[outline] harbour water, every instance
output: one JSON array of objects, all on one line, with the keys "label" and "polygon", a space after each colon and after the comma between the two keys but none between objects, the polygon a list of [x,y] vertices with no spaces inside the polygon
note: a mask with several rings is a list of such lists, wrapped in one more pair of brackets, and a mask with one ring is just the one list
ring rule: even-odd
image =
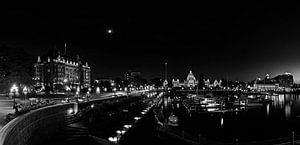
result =
[{"label": "harbour water", "polygon": [[[270,99],[273,101],[269,103],[264,103],[259,106],[246,108],[241,111],[232,112],[216,113],[215,112],[207,113],[192,112],[190,120],[186,121],[181,128],[193,134],[201,134],[201,136],[209,139],[224,142],[233,142],[237,140],[242,142],[255,141],[259,141],[275,139],[282,138],[288,138],[292,136],[292,131],[296,134],[300,134],[300,96],[293,94],[278,94],[280,95],[264,96],[268,99]],[[182,119],[186,120],[186,118],[179,118],[179,120]]]}]

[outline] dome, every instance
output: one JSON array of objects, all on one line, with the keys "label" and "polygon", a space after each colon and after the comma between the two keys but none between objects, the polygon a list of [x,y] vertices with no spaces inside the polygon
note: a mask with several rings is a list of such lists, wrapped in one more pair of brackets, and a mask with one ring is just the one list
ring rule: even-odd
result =
[{"label": "dome", "polygon": [[195,80],[195,78],[192,72],[193,71],[190,71],[187,77],[187,80]]}]

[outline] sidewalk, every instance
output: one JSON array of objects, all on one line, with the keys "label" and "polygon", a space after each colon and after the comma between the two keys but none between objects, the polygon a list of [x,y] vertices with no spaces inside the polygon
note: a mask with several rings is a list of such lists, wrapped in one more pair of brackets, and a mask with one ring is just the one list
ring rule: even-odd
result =
[{"label": "sidewalk", "polygon": [[4,120],[5,120],[5,116],[10,113],[14,113],[14,110],[12,106],[13,105],[13,101],[12,99],[4,98],[1,97],[0,100],[0,129],[6,124]]}]

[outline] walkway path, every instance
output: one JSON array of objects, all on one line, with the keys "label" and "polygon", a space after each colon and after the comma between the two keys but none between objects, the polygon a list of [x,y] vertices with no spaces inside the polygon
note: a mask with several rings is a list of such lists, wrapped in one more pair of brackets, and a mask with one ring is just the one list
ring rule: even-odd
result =
[{"label": "walkway path", "polygon": [[13,113],[14,111],[13,106],[12,108],[13,104],[13,100],[11,99],[6,98],[8,97],[0,97],[0,130],[5,124],[5,116],[10,113]]}]

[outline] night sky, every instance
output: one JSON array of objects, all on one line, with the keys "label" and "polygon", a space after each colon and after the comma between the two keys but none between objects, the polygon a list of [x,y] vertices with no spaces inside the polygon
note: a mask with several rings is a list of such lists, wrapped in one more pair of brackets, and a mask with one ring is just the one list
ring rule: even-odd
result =
[{"label": "night sky", "polygon": [[[223,78],[247,81],[264,76],[267,72],[272,76],[286,72],[291,72],[294,76],[296,82],[300,83],[300,9],[295,5],[287,7],[278,7],[262,4],[247,5],[237,6],[212,5],[202,6],[190,12],[167,12],[143,13],[138,11],[131,13],[113,13],[92,8],[88,9],[42,9],[16,9],[4,10],[1,14],[1,26],[0,43],[26,48],[27,52],[35,56],[44,54],[55,45],[63,51],[64,42],[67,42],[67,53],[74,55],[78,54],[91,65],[93,78],[104,77],[112,78],[123,77],[127,70],[141,71],[144,77],[149,79],[155,77],[163,77],[164,69],[164,62],[168,61],[168,74],[169,78],[185,79],[190,69],[197,77],[202,73],[206,77],[219,79]],[[112,34],[107,33],[107,29],[112,29]]]}]

